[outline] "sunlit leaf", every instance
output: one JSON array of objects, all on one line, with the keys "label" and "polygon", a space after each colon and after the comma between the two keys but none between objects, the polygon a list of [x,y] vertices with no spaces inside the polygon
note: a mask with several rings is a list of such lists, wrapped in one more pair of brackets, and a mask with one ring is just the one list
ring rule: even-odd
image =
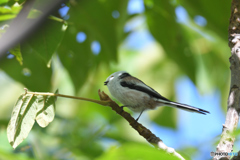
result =
[{"label": "sunlit leaf", "polygon": [[[42,106],[40,111],[37,114],[36,120],[38,124],[42,127],[46,127],[49,123],[53,121],[55,114],[55,102],[57,97],[55,96],[45,96],[39,95],[38,102],[39,105]],[[57,90],[55,93],[56,93],[59,91]]]},{"label": "sunlit leaf", "polygon": [[16,58],[18,62],[22,65],[23,64],[23,60],[20,48],[20,45],[17,45],[17,46],[9,50],[10,53],[14,55],[15,55]]},{"label": "sunlit leaf", "polygon": [[3,14],[5,15],[0,15],[0,21],[3,21],[12,19],[16,17],[16,15],[10,14]]},{"label": "sunlit leaf", "polygon": [[115,160],[127,159],[131,160],[138,159],[154,159],[173,160],[178,160],[179,158],[169,154],[162,150],[158,150],[154,148],[147,145],[130,143],[128,144],[124,144],[120,147],[113,147],[100,157],[96,159],[99,160],[108,160],[117,159]]},{"label": "sunlit leaf", "polygon": [[[4,7],[0,7],[0,13],[3,14],[11,13],[11,8]],[[0,1],[0,3],[1,3],[1,2]]]},{"label": "sunlit leaf", "polygon": [[14,107],[10,121],[7,129],[7,133],[8,139],[13,148],[16,148],[28,135],[30,131],[34,124],[36,115],[38,110],[38,104],[37,97],[31,94],[26,94],[28,95],[21,95],[18,100],[15,106]]},{"label": "sunlit leaf", "polygon": [[8,0],[0,0],[0,4],[3,4],[8,2]]}]

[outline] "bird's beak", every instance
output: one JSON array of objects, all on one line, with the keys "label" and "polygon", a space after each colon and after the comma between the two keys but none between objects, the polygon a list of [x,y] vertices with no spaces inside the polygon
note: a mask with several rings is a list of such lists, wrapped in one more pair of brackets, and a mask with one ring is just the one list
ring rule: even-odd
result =
[{"label": "bird's beak", "polygon": [[105,80],[104,85],[107,85],[109,81],[106,81]]}]

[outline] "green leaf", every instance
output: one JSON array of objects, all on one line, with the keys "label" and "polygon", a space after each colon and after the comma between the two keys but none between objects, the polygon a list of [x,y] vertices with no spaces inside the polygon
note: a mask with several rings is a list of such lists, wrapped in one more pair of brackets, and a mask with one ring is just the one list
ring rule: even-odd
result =
[{"label": "green leaf", "polygon": [[11,8],[4,7],[0,7],[0,12],[1,14],[12,13]]},{"label": "green leaf", "polygon": [[56,49],[57,49],[61,42],[65,31],[63,28],[63,25],[67,25],[53,20],[47,20],[41,29],[40,29],[25,43],[28,43],[35,52],[37,54],[44,60],[46,64],[48,64],[50,60]]},{"label": "green leaf", "polygon": [[90,46],[89,48],[87,44],[90,43],[88,38],[85,43],[80,44],[76,42],[76,38],[77,32],[75,26],[69,26],[64,37],[62,44],[58,49],[59,57],[62,63],[69,73],[70,76],[76,89],[78,89],[82,86],[86,79],[90,68],[96,65],[96,63],[94,60],[94,56],[91,52]]},{"label": "green leaf", "polygon": [[146,8],[146,14],[148,26],[150,31],[154,37],[163,47],[168,57],[172,59],[191,79],[194,83],[196,78],[195,75],[197,66],[196,63],[196,58],[194,57],[194,53],[191,52],[190,46],[188,42],[189,36],[188,30],[186,29],[180,24],[176,22],[175,12],[175,8],[171,3],[170,1],[165,1],[153,0],[154,4],[150,9]]},{"label": "green leaf", "polygon": [[[57,98],[56,96],[45,96],[39,95],[38,98],[38,103],[41,107],[42,108],[37,114],[36,120],[39,125],[39,126],[44,127],[46,127],[49,123],[53,121],[55,114],[55,102]],[[56,94],[58,93],[58,89],[55,93]]]},{"label": "green leaf", "polygon": [[3,4],[8,2],[8,0],[0,0],[0,4]]},{"label": "green leaf", "polygon": [[51,81],[52,69],[47,67],[46,64],[34,51],[28,44],[23,44],[25,45],[21,45],[21,49],[23,60],[23,65],[20,65],[18,61],[17,60],[13,58],[9,58],[6,56],[0,59],[0,68],[6,72],[12,78],[17,81],[21,82],[27,89],[32,90],[43,92],[49,91],[51,87]]},{"label": "green leaf", "polygon": [[5,15],[0,15],[0,21],[4,21],[12,19],[16,17],[16,15],[10,14],[3,14]]},{"label": "green leaf", "polygon": [[[210,0],[212,1],[206,0],[193,1],[191,0],[182,0],[180,3],[187,11],[189,15],[193,18],[195,18],[195,16],[202,16],[206,19],[207,23],[208,24],[204,27],[208,28],[213,31],[222,38],[227,40],[228,34],[227,30],[229,26],[229,23],[225,23],[229,21],[230,15],[231,1],[226,1]],[[217,8],[216,6],[217,3]]]},{"label": "green leaf", "polygon": [[[7,133],[8,139],[10,143],[14,149],[27,137],[34,124],[36,119],[37,123],[42,127],[46,127],[51,121],[53,121],[55,113],[55,102],[57,97],[55,96],[40,95],[28,94],[22,94],[18,99],[14,107],[10,121],[7,128]],[[54,93],[58,94],[58,90]]]},{"label": "green leaf", "polygon": [[148,145],[146,145],[138,143],[130,143],[126,144],[121,145],[123,146],[117,147],[113,147],[107,152],[97,159],[98,160],[113,160],[111,159],[119,160],[126,159],[130,160],[143,159],[143,160],[148,159],[154,159],[173,160],[178,160],[178,158],[174,156],[169,154],[166,152],[162,150],[158,150]]},{"label": "green leaf", "polygon": [[37,97],[32,94],[25,94],[27,95],[22,95],[19,97],[17,102],[15,106],[14,107],[12,114],[11,119],[7,128],[7,133],[8,139],[12,147],[15,149],[28,135],[35,122],[35,118],[38,110],[38,104]]},{"label": "green leaf", "polygon": [[[100,62],[104,62],[108,63],[112,60],[116,60],[117,58],[118,46],[124,38],[124,26],[126,22],[129,17],[126,11],[128,0],[105,0],[103,1],[76,1],[73,6],[71,6],[68,14],[70,15],[68,22],[70,24],[64,37],[63,41],[61,45],[58,49],[59,56],[62,63],[69,73],[76,89],[76,91],[82,86],[86,79],[88,74],[89,70],[97,66]],[[101,50],[98,55],[94,55],[91,49],[91,45],[93,41],[98,41],[101,46]],[[86,35],[86,40],[82,42],[78,42],[76,39],[78,32],[84,32]],[[115,10],[120,13],[120,17],[115,20],[112,16],[112,12]]]},{"label": "green leaf", "polygon": [[23,64],[23,60],[20,48],[20,45],[18,45],[13,48],[8,51],[15,56],[17,60],[20,64],[21,66]]}]

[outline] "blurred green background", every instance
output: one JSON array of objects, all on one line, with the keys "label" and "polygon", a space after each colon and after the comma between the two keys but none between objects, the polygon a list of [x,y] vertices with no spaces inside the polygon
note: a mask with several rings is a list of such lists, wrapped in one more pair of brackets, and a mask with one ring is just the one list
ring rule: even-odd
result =
[{"label": "blurred green background", "polygon": [[[115,71],[124,70],[137,77],[169,99],[188,103],[177,97],[192,99],[191,89],[205,100],[198,99],[190,104],[210,111],[212,114],[207,117],[194,114],[193,117],[188,118],[189,113],[182,112],[168,107],[163,107],[156,110],[147,112],[139,121],[149,128],[162,139],[167,145],[176,149],[187,159],[210,159],[210,152],[214,150],[220,135],[229,91],[229,64],[230,50],[228,46],[228,28],[231,1],[203,0],[192,1],[188,0],[177,1],[149,0],[82,0],[76,1],[72,0],[67,2],[53,15],[57,18],[64,20],[64,23],[50,18],[28,39],[9,51],[0,61],[0,159],[77,159],[81,160],[100,159],[151,159],[158,159],[166,155],[154,149],[128,125],[126,121],[109,108],[88,102],[74,100],[70,99],[58,98],[56,105],[56,115],[54,121],[46,128],[41,128],[35,124],[27,139],[17,148],[13,150],[7,140],[6,129],[15,102],[20,94],[24,93],[24,87],[37,92],[53,92],[58,88],[61,94],[73,95],[95,99],[99,99],[97,92],[99,88],[109,94],[103,83],[108,76]],[[17,15],[25,1],[21,0],[0,0],[0,36],[9,28],[9,22]],[[198,139],[201,133],[197,130],[216,130]],[[186,122],[193,126],[187,128],[193,132],[188,133],[181,130],[182,126],[187,126]],[[184,141],[178,141],[183,138],[177,134],[181,131],[181,135],[186,135]],[[179,93],[177,88],[179,83],[183,87]],[[206,106],[200,106],[200,102],[206,100]],[[189,135],[195,135],[196,137],[188,141]],[[180,123],[179,117],[187,121]],[[166,137],[165,140],[163,135],[170,135],[175,137]],[[31,13],[37,13],[37,10],[32,10]]]}]

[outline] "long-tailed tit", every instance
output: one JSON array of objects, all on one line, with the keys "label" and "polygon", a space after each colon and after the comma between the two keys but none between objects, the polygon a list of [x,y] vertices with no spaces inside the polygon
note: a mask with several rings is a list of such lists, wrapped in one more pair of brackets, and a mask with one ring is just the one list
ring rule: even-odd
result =
[{"label": "long-tailed tit", "polygon": [[206,114],[211,112],[198,108],[184,104],[179,103],[171,101],[164,97],[160,95],[160,94],[140,80],[135,77],[132,76],[128,73],[124,71],[119,71],[110,75],[104,83],[108,88],[112,96],[114,97],[126,107],[135,112],[140,112],[140,114],[136,120],[137,121],[140,117],[143,112],[144,111],[150,109],[154,109],[159,106],[168,106],[177,108],[185,110],[190,112],[194,112],[202,114]]}]

